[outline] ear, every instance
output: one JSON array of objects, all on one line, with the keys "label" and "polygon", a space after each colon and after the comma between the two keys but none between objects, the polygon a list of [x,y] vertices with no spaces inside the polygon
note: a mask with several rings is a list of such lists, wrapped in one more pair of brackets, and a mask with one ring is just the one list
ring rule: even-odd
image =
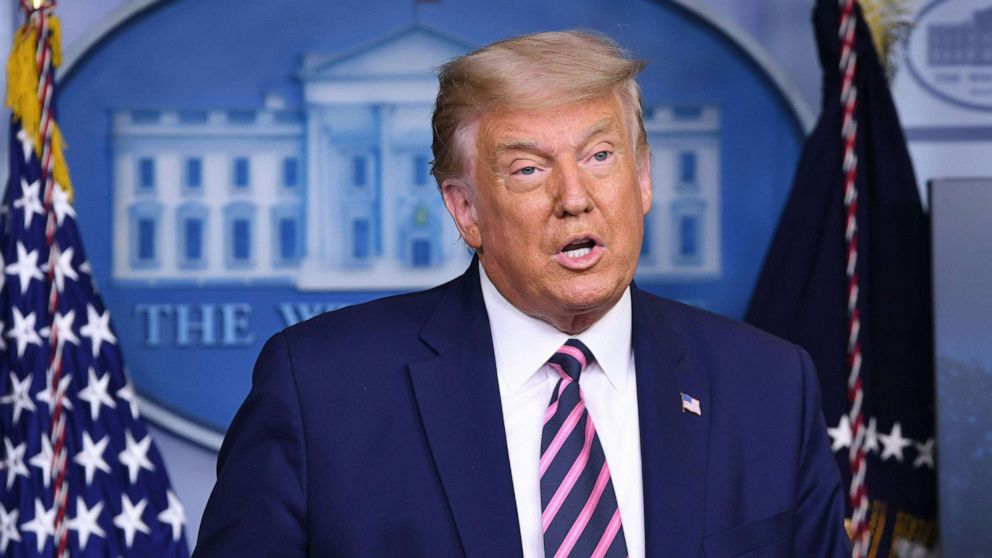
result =
[{"label": "ear", "polygon": [[445,205],[455,224],[461,236],[470,247],[479,250],[482,245],[481,233],[478,222],[474,193],[469,185],[462,180],[449,178],[444,180],[441,185],[441,191]]},{"label": "ear", "polygon": [[639,156],[638,175],[638,181],[642,200],[643,214],[647,215],[651,208],[653,196],[653,191],[651,167],[651,161],[652,157],[649,149],[645,147]]}]

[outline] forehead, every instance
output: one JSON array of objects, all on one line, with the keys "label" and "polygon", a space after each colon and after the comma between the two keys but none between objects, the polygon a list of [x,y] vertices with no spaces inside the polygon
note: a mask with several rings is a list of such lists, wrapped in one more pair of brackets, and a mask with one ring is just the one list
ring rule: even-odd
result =
[{"label": "forehead", "polygon": [[605,97],[541,108],[515,109],[484,112],[478,122],[477,153],[484,158],[490,158],[508,150],[533,148],[537,149],[569,146],[576,147],[587,140],[604,135],[627,136],[623,133],[625,124],[620,103],[614,94]]}]

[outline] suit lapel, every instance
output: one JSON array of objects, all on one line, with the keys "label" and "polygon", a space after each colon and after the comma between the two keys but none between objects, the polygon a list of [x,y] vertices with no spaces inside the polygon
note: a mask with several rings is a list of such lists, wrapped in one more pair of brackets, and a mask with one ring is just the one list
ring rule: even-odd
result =
[{"label": "suit lapel", "polygon": [[[632,285],[633,329],[640,427],[644,500],[646,554],[648,558],[695,556],[700,555],[704,516],[706,459],[710,410],[709,380],[704,370],[690,367],[683,338],[661,305],[653,305],[654,312],[647,307],[643,293]],[[680,393],[685,393],[701,401],[702,416],[682,412]]]},{"label": "suit lapel", "polygon": [[450,284],[438,307],[421,332],[421,338],[439,354],[434,358],[410,363],[409,368],[416,398],[433,457],[450,505],[466,554],[469,558],[522,556],[522,549],[490,330],[479,284],[477,265],[474,260],[467,273]]}]

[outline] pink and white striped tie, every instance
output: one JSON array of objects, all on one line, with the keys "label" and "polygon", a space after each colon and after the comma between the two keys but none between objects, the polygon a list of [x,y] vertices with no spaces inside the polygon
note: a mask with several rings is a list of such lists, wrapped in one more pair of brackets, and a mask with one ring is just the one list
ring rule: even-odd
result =
[{"label": "pink and white striped tie", "polygon": [[580,374],[594,358],[588,348],[577,339],[570,339],[547,362],[560,376],[544,418],[540,463],[543,535],[546,558],[627,557],[627,550],[619,510],[607,463],[591,417],[586,408],[579,382]]}]

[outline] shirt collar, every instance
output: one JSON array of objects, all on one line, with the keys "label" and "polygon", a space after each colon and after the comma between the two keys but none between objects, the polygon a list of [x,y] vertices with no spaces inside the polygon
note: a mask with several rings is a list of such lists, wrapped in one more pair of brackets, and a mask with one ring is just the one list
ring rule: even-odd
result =
[{"label": "shirt collar", "polygon": [[[571,337],[545,321],[526,315],[514,306],[498,291],[489,278],[480,262],[479,271],[483,297],[490,323],[497,371],[501,392],[514,392],[518,390],[543,368],[548,359]],[[631,353],[631,309],[630,290],[628,286],[618,302],[607,313],[588,329],[574,337],[580,340],[592,351],[597,363],[617,392],[624,393],[629,377]]]}]

